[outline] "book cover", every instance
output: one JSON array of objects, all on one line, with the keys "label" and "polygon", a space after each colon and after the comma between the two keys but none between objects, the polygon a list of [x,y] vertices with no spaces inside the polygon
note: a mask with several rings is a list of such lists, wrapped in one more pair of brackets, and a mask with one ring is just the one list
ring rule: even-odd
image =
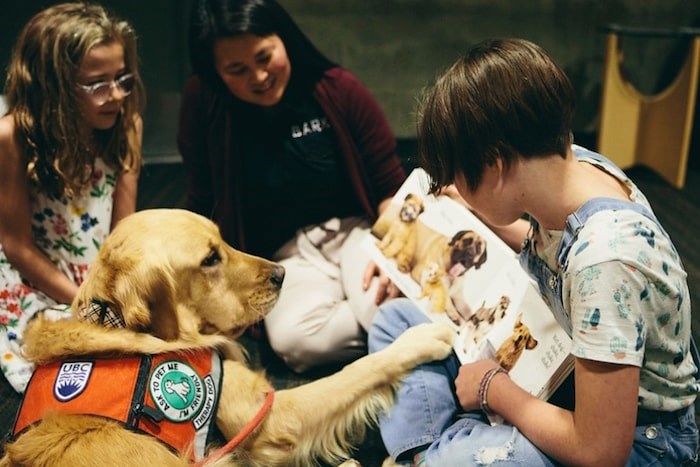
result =
[{"label": "book cover", "polygon": [[462,364],[482,358],[493,358],[508,371],[513,380],[532,395],[547,400],[573,369],[573,358],[570,354],[571,339],[559,325],[537,290],[536,286],[521,267],[515,252],[511,249],[464,205],[446,196],[428,196],[429,176],[421,169],[415,169],[393,198],[389,206],[372,227],[365,243],[377,265],[385,271],[406,297],[411,298],[431,320],[447,323],[456,330],[455,352]]}]

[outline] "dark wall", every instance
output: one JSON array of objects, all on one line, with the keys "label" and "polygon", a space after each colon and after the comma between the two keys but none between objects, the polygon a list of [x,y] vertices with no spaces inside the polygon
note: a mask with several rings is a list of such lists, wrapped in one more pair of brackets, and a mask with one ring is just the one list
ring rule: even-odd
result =
[{"label": "dark wall", "polygon": [[[140,38],[141,70],[150,87],[156,90],[179,90],[187,71],[186,42],[187,12],[190,0],[108,0],[100,2],[119,16],[129,20],[136,30]],[[12,47],[21,28],[31,16],[44,7],[61,2],[42,0],[0,0],[0,4],[8,4],[2,7],[3,13],[0,17],[0,62],[4,71],[9,60]]]},{"label": "dark wall", "polygon": [[[660,28],[697,25],[700,18],[700,0],[347,0],[280,0],[320,49],[331,58],[355,72],[377,96],[398,136],[404,138],[414,137],[416,98],[437,73],[453,62],[468,46],[486,38],[516,36],[533,40],[548,50],[565,69],[574,83],[579,98],[574,130],[584,136],[596,132],[605,37],[598,28],[609,23]],[[142,71],[149,95],[144,150],[148,160],[175,158],[174,141],[179,91],[189,71],[185,33],[190,0],[104,0],[103,4],[132,22],[139,34]],[[683,44],[677,39],[629,39],[624,40],[625,63],[631,80],[643,93],[654,93],[670,81],[683,57]],[[3,14],[0,18],[0,63],[4,70],[17,33],[26,20],[42,7],[56,2],[33,0],[1,0]]]}]

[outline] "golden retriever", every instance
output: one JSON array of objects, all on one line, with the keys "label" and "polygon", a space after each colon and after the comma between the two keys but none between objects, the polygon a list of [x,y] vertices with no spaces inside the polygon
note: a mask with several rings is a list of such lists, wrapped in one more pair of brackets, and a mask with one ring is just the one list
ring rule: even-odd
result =
[{"label": "golden retriever", "polygon": [[377,244],[378,247],[384,256],[389,259],[395,259],[397,267],[401,272],[407,273],[413,260],[416,248],[417,240],[417,221],[419,216],[424,210],[424,203],[421,197],[412,193],[408,193],[405,197],[398,215],[398,222],[393,222],[388,231]]},{"label": "golden retriever", "polygon": [[[249,325],[263,318],[276,302],[283,280],[284,268],[274,263],[237,251],[223,241],[215,224],[203,217],[180,209],[143,210],[125,218],[105,241],[73,303],[73,320],[53,321],[38,316],[27,329],[25,354],[39,366],[24,397],[34,392],[47,401],[63,397],[78,401],[92,384],[102,382],[107,389],[96,400],[135,393],[132,387],[116,382],[116,374],[128,367],[116,358],[148,360],[171,358],[155,368],[146,366],[147,393],[143,404],[135,404],[124,415],[134,423],[133,428],[109,418],[80,413],[39,413],[40,421],[23,418],[28,426],[6,445],[0,465],[65,466],[117,465],[122,466],[156,466],[187,465],[211,451],[202,450],[199,457],[195,441],[188,449],[174,449],[142,430],[148,426],[158,432],[168,422],[180,428],[210,419],[226,441],[236,437],[257,415],[271,393],[275,394],[270,410],[232,452],[212,462],[217,465],[308,465],[320,460],[333,463],[347,458],[352,443],[358,441],[368,423],[375,422],[380,411],[390,408],[395,387],[409,370],[423,362],[446,357],[451,350],[452,332],[445,324],[427,324],[409,329],[389,347],[359,359],[331,375],[297,387],[274,392],[264,375],[247,367],[241,348],[234,340]],[[222,356],[219,393],[183,369],[184,362],[202,353]],[[70,378],[40,379],[37,375],[57,364],[64,374],[91,366],[103,376],[84,379],[76,371]],[[172,406],[190,400],[193,412]],[[55,393],[41,394],[40,385]],[[34,412],[41,411],[37,404],[29,404]]]},{"label": "golden retriever", "polygon": [[538,342],[532,335],[529,327],[522,322],[522,314],[519,314],[513,327],[513,332],[500,346],[496,353],[496,359],[501,367],[509,371],[514,367],[524,350],[532,350],[537,347]]}]

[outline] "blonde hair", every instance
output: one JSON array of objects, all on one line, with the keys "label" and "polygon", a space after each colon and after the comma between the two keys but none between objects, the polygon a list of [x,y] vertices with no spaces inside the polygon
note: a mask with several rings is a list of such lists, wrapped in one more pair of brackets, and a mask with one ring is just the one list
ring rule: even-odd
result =
[{"label": "blonde hair", "polygon": [[[92,177],[98,153],[109,166],[120,172],[140,169],[141,153],[136,134],[136,117],[142,112],[145,101],[145,91],[138,72],[137,42],[135,32],[127,22],[113,17],[101,6],[81,2],[59,4],[43,10],[30,19],[21,32],[16,43],[9,66],[5,89],[9,113],[13,114],[18,140],[24,154],[29,180],[54,197],[76,195]],[[123,102],[123,109],[115,125],[108,130],[94,130],[97,154],[76,142],[80,139],[79,127],[81,118],[77,106],[77,77],[82,60],[93,47],[116,42],[123,46],[126,71],[134,74],[136,78],[132,94]]]}]

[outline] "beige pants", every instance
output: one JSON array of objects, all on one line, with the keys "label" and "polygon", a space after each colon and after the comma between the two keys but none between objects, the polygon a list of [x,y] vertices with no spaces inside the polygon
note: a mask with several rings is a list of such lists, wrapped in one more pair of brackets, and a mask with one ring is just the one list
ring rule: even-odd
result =
[{"label": "beige pants", "polygon": [[362,245],[368,230],[368,222],[361,218],[354,217],[342,219],[334,218],[321,224],[300,229],[295,236],[276,253],[274,259],[285,267],[286,273],[279,301],[265,319],[265,326],[271,347],[293,371],[302,372],[316,366],[348,362],[366,354],[366,333],[377,309],[374,301],[377,285],[375,279],[367,292],[362,290],[362,278],[370,257]]}]

